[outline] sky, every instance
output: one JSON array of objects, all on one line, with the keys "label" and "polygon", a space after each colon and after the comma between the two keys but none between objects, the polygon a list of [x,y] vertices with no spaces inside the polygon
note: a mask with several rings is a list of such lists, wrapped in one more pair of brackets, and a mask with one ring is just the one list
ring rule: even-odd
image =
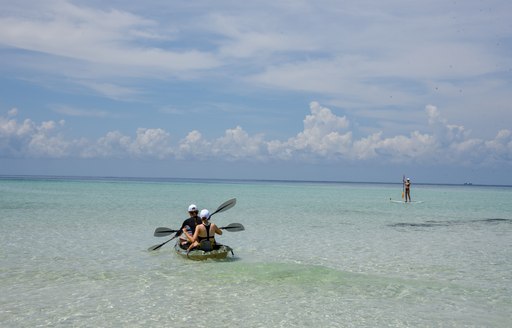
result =
[{"label": "sky", "polygon": [[422,183],[512,184],[512,4],[509,0],[405,1],[276,0],[268,1],[84,0],[0,1],[0,175],[53,175],[304,180],[381,182],[401,182],[403,175]]}]

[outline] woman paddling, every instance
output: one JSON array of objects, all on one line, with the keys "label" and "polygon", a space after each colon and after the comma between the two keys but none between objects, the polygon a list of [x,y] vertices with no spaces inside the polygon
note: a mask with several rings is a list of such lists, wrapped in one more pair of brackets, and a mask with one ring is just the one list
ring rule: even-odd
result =
[{"label": "woman paddling", "polygon": [[192,243],[188,249],[189,253],[193,248],[198,248],[205,251],[210,251],[214,249],[216,244],[215,239],[215,234],[222,235],[222,230],[217,227],[214,223],[209,223],[210,215],[208,209],[203,209],[200,213],[200,217],[203,223],[197,226],[193,236],[190,241]]},{"label": "woman paddling", "polygon": [[410,183],[410,178],[407,178],[405,182],[404,181],[405,187],[405,201],[406,203],[409,199],[409,202],[411,202],[410,191],[411,181]]}]

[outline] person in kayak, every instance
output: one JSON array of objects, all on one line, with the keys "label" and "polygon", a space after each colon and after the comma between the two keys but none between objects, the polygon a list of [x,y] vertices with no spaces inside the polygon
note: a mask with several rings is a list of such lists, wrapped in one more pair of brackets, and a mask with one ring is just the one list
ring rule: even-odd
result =
[{"label": "person in kayak", "polygon": [[215,234],[222,235],[222,230],[218,228],[216,224],[208,222],[210,218],[210,214],[207,209],[203,209],[200,213],[200,217],[203,223],[197,226],[194,234],[191,239],[188,239],[191,243],[188,249],[189,253],[193,248],[198,248],[205,251],[210,251],[214,249],[216,244],[215,239]]},{"label": "person in kayak", "polygon": [[198,210],[196,204],[191,204],[188,208],[189,218],[184,220],[180,229],[179,235],[181,248],[186,249],[190,246],[189,240],[191,240],[195,232],[197,225],[200,225],[202,222],[198,215]]},{"label": "person in kayak", "polygon": [[406,203],[409,199],[409,202],[411,202],[410,191],[411,181],[410,183],[410,178],[407,178],[405,182],[404,181],[405,187],[405,201]]}]

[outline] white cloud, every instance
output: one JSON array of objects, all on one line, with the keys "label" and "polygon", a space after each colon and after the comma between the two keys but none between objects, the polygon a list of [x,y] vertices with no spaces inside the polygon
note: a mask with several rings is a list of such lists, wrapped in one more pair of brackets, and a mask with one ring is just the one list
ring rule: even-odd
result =
[{"label": "white cloud", "polygon": [[262,135],[257,135],[253,137],[249,136],[241,127],[237,126],[236,128],[226,130],[224,136],[215,140],[212,145],[212,152],[214,156],[231,160],[246,159],[262,159],[266,155],[262,152],[264,143]]},{"label": "white cloud", "polygon": [[349,121],[344,117],[338,117],[332,113],[330,109],[321,106],[316,101],[310,104],[311,115],[307,115],[304,121],[304,130],[296,136],[289,139],[285,142],[273,141],[269,143],[269,153],[279,158],[290,158],[293,153],[301,153],[300,157],[304,156],[307,154],[319,155],[323,157],[330,158],[347,155],[352,141],[352,134],[350,131],[344,132],[349,126]]},{"label": "white cloud", "polygon": [[127,136],[124,136],[121,132],[117,131],[112,131],[107,133],[104,137],[99,138],[95,144],[88,143],[83,149],[80,153],[80,156],[86,158],[123,158],[128,156],[131,142],[131,138]]},{"label": "white cloud", "polygon": [[[268,15],[268,11],[275,6],[279,7],[279,1],[275,3],[257,6],[248,12],[239,7],[237,14],[230,14],[223,11],[216,12],[206,15],[204,22],[201,24],[201,28],[215,33],[222,36],[219,41],[219,53],[221,57],[226,58],[250,60],[268,58],[274,54],[279,53],[316,50],[317,46],[301,33],[291,32],[289,27],[290,21],[280,19],[279,16]],[[275,8],[275,10],[290,10],[292,7],[297,8],[296,4],[293,6],[285,8]],[[296,25],[295,28],[300,27],[300,25]]]},{"label": "white cloud", "polygon": [[463,126],[453,125],[448,123],[446,119],[442,118],[440,113],[436,107],[431,105],[427,105],[426,110],[428,117],[429,126],[433,129],[433,132],[436,138],[440,143],[444,145],[451,144],[454,142],[460,142],[466,139],[469,133],[465,129]]},{"label": "white cloud", "polygon": [[134,141],[130,146],[130,152],[136,156],[141,157],[145,156],[162,159],[167,158],[173,153],[171,149],[170,142],[170,134],[162,129],[155,129],[139,128],[136,133],[136,137]]},{"label": "white cloud", "polygon": [[87,81],[77,81],[77,83],[86,87],[108,98],[116,100],[122,100],[124,101],[133,99],[137,96],[141,94],[141,92],[135,88],[129,87],[125,87],[118,85],[110,83],[98,83]]},{"label": "white cloud", "polygon": [[210,142],[204,140],[201,133],[196,130],[191,131],[185,138],[181,140],[178,147],[177,158],[181,159],[188,158],[207,159],[208,157],[210,146]]},{"label": "white cloud", "polygon": [[[4,15],[0,20],[0,44],[4,46],[32,51],[75,60],[99,66],[89,66],[89,70],[95,70],[98,75],[105,71],[112,72],[112,67],[134,76],[151,76],[158,72],[164,72],[168,74],[179,73],[187,70],[208,69],[219,65],[217,59],[211,54],[193,49],[182,49],[170,50],[153,46],[144,46],[140,44],[147,40],[169,39],[169,35],[164,31],[158,32],[158,23],[121,10],[101,10],[83,6],[78,6],[66,1],[50,1],[25,7],[23,15]],[[118,89],[106,92],[120,93]]]},{"label": "white cloud", "polygon": [[17,115],[18,113],[18,109],[16,108],[12,108],[12,109],[8,111],[7,117],[13,117]]},{"label": "white cloud", "polygon": [[213,158],[230,161],[246,159],[257,160],[263,160],[265,156],[264,150],[265,142],[262,135],[257,135],[252,137],[245,131],[241,127],[237,126],[236,128],[226,130],[224,136],[210,141],[204,139],[199,131],[195,130],[191,132],[178,144],[177,158],[194,158],[204,160],[209,158]]},{"label": "white cloud", "polygon": [[433,165],[440,163],[450,163],[456,165],[512,165],[512,131],[507,129],[500,130],[492,140],[484,140],[470,137],[470,133],[462,126],[451,124],[443,118],[440,111],[433,105],[427,105],[425,109],[431,132],[412,131],[409,135],[397,135],[385,138],[381,131],[355,140],[347,117],[335,115],[329,108],[321,106],[318,102],[311,102],[310,107],[310,114],[305,117],[303,130],[284,141],[276,140],[265,141],[263,134],[251,136],[239,126],[226,130],[223,136],[210,140],[205,139],[199,131],[193,130],[183,139],[174,144],[169,133],[161,128],[138,128],[134,138],[113,130],[94,142],[83,138],[69,141],[63,134],[61,128],[65,126],[65,121],[45,121],[39,124],[29,119],[20,123],[16,120],[17,110],[10,110],[5,117],[0,117],[0,153],[5,157],[40,157],[61,158],[77,156],[88,158],[146,158],[169,159],[173,158],[206,160],[211,159],[235,161],[240,160],[264,161],[268,160],[331,161],[376,161],[380,163],[429,163]]},{"label": "white cloud", "polygon": [[504,130],[499,131],[496,136],[495,139],[487,141],[484,143],[490,157],[497,161],[509,163],[512,162],[512,130]]},{"label": "white cloud", "polygon": [[63,138],[59,136],[52,136],[43,132],[39,132],[32,135],[27,145],[27,155],[35,157],[42,157],[61,158],[69,156],[68,150],[70,143]]},{"label": "white cloud", "polygon": [[434,158],[436,154],[437,150],[435,139],[432,135],[421,133],[418,131],[412,131],[409,136],[400,135],[398,136],[378,140],[374,146],[380,155],[385,155],[382,159],[397,163],[402,162],[430,162],[434,163],[437,161]]},{"label": "white cloud", "polygon": [[[309,1],[259,1],[251,4],[226,1],[163,4],[159,1],[138,2],[36,1],[19,0],[3,3],[0,19],[0,46],[5,57],[3,69],[12,70],[19,76],[56,89],[73,84],[73,92],[94,93],[115,100],[140,100],[150,94],[160,99],[165,98],[165,90],[178,81],[200,81],[198,85],[187,85],[184,90],[197,94],[214,79],[216,88],[229,97],[234,94],[233,87],[241,84],[252,92],[270,89],[284,93],[301,92],[326,104],[336,105],[351,111],[362,111],[379,125],[379,113],[392,107],[405,115],[427,103],[442,103],[446,108],[443,113],[452,120],[459,116],[466,127],[478,135],[492,136],[489,127],[501,122],[503,117],[510,118],[508,95],[510,89],[509,14],[512,5],[506,1],[479,2],[475,1],[458,2],[432,1],[404,7],[402,2],[393,1],[384,4],[362,1],[324,1],[322,5]],[[486,127],[478,126],[485,110]],[[163,107],[168,104],[152,103],[153,107]],[[52,78],[40,78],[41,72]],[[419,126],[416,115],[412,124]]]},{"label": "white cloud", "polygon": [[38,125],[30,119],[26,119],[20,124],[14,119],[8,119],[17,115],[17,110],[10,110],[8,113],[8,118],[0,117],[0,154],[7,157],[11,156],[20,157],[47,157],[58,158],[67,156],[70,143],[62,136],[57,133],[58,129],[66,124],[63,120],[58,122],[52,121],[45,121]]},{"label": "white cloud", "polygon": [[171,157],[173,154],[170,135],[162,129],[156,129],[138,128],[134,139],[124,135],[118,131],[114,131],[108,132],[105,136],[100,138],[94,143],[89,142],[84,145],[84,141],[80,143],[84,146],[79,153],[79,157],[90,158],[143,158],[141,159],[150,158],[163,159]]}]

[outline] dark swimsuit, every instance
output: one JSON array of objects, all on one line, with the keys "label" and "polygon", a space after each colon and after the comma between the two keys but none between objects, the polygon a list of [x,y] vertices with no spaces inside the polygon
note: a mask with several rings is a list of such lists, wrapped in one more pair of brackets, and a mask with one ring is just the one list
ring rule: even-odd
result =
[{"label": "dark swimsuit", "polygon": [[208,236],[204,237],[198,236],[198,243],[199,241],[200,245],[203,240],[207,240],[214,239],[211,242],[211,248],[213,249],[217,248],[215,246],[215,240],[214,236],[210,236],[210,232],[209,230],[211,225],[206,226],[205,224],[206,231],[207,235]]},{"label": "dark swimsuit", "polygon": [[209,240],[210,238],[214,238],[214,236],[209,237],[211,236],[210,235],[209,231],[210,225],[207,226],[205,225],[207,236],[205,237],[198,236],[198,242],[201,242],[203,240]]}]

